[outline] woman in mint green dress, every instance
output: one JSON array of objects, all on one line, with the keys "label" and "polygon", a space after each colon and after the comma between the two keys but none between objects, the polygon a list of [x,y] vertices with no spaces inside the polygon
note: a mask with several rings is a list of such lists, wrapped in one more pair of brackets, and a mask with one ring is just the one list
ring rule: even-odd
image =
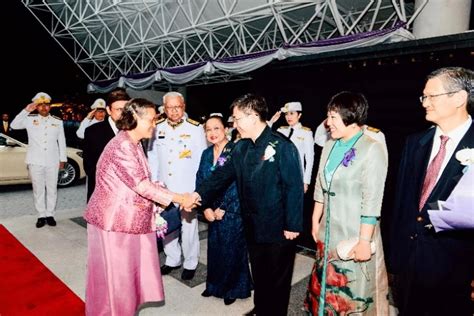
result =
[{"label": "woman in mint green dress", "polygon": [[[312,234],[317,246],[316,257],[305,301],[305,308],[312,315],[388,315],[388,284],[379,225],[380,214],[388,162],[383,145],[363,133],[362,127],[366,122],[368,105],[364,95],[350,92],[341,92],[333,97],[329,103],[327,121],[332,139],[325,144],[321,156],[316,182],[314,197],[315,202],[312,220]],[[346,257],[336,250],[337,243],[354,238],[354,245],[350,247]],[[370,252],[375,245],[375,253]]]}]

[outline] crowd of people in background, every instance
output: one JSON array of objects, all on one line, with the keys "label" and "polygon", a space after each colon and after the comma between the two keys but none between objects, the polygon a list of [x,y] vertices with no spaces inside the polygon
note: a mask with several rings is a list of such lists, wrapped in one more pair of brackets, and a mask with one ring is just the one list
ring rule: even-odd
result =
[{"label": "crowd of people in background", "polygon": [[[393,209],[390,226],[390,250],[384,254],[380,227],[382,206],[390,149],[381,130],[367,125],[369,103],[362,93],[342,91],[329,100],[326,110],[327,117],[314,132],[300,123],[304,105],[297,101],[288,102],[268,120],[268,105],[263,97],[246,93],[232,102],[228,120],[220,113],[209,114],[202,123],[187,117],[185,98],[178,92],[167,92],[160,107],[145,99],[130,98],[124,89],[113,90],[105,99],[97,99],[75,132],[82,140],[84,164],[87,175],[87,207],[84,217],[87,221],[88,245],[86,303],[87,314],[133,315],[142,302],[164,300],[162,277],[183,266],[181,278],[188,281],[194,278],[200,255],[197,217],[199,213],[209,222],[207,279],[203,297],[221,297],[226,305],[250,296],[253,289],[254,308],[246,315],[287,315],[297,237],[303,232],[303,201],[313,179],[313,161],[319,161],[315,179],[311,231],[315,244],[315,259],[303,306],[309,315],[389,315],[389,293],[388,272],[393,274],[392,292],[400,315],[473,315],[474,255],[474,227],[459,226],[441,233],[430,219],[429,211],[436,210],[439,201],[445,201],[474,161],[474,129],[471,116],[474,104],[474,77],[473,70],[451,67],[437,70],[428,76],[420,101],[433,127],[407,138],[398,173],[395,206],[385,206]],[[13,129],[27,129],[29,142],[27,159],[38,217],[36,227],[54,226],[57,172],[65,160],[65,122],[49,114],[51,97],[40,92],[11,123],[7,114],[2,116],[2,133],[7,134]],[[166,231],[166,222],[160,213],[172,204],[181,208],[181,230],[161,235],[166,259],[160,268],[156,244],[157,232]],[[457,152],[469,149],[471,157],[460,162]],[[283,113],[288,125],[271,129]],[[321,157],[314,157],[314,144],[323,147]]]}]

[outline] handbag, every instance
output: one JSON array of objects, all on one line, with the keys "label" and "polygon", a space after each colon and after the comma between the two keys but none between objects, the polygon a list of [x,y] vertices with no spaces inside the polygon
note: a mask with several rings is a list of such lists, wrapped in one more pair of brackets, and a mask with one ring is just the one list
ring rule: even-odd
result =
[{"label": "handbag", "polygon": [[[344,261],[351,260],[353,260],[353,256],[349,256],[349,253],[353,248],[359,241],[359,237],[354,237],[349,239],[340,241],[336,246],[336,251],[339,258]],[[376,250],[376,246],[374,241],[370,241],[371,255],[375,254]]]},{"label": "handbag", "polygon": [[159,215],[164,219],[166,220],[167,224],[167,230],[165,234],[165,236],[181,228],[182,224],[181,219],[181,212],[179,208],[180,207],[175,206],[174,203],[170,203]]}]

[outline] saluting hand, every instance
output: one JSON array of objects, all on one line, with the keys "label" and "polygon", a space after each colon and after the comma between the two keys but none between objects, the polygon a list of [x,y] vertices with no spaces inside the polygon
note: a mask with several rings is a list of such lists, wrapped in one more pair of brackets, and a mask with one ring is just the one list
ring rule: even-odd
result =
[{"label": "saluting hand", "polygon": [[37,104],[33,102],[29,104],[28,104],[25,109],[26,111],[31,112],[35,110],[36,110],[37,106]]},{"label": "saluting hand", "polygon": [[93,117],[95,112],[96,112],[96,109],[91,110],[87,115],[87,118],[90,120],[92,120]]}]

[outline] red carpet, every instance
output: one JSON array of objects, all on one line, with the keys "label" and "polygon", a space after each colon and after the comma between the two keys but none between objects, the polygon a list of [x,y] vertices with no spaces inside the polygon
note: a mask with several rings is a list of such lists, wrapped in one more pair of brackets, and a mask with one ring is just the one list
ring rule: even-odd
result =
[{"label": "red carpet", "polygon": [[85,307],[84,302],[74,293],[10,233],[3,225],[0,225],[0,316],[19,315],[84,315]]}]

